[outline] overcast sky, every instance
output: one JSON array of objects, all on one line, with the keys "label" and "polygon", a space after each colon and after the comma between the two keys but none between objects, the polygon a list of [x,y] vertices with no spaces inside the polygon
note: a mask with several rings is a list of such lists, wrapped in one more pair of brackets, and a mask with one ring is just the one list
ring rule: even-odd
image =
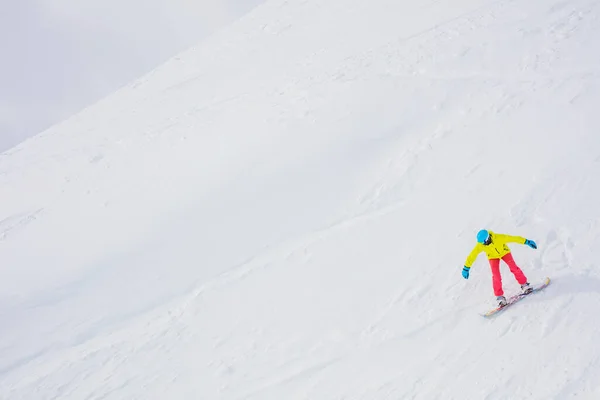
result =
[{"label": "overcast sky", "polygon": [[0,152],[66,118],[150,70],[170,57],[195,44],[220,27],[240,17],[265,0],[0,0]]}]

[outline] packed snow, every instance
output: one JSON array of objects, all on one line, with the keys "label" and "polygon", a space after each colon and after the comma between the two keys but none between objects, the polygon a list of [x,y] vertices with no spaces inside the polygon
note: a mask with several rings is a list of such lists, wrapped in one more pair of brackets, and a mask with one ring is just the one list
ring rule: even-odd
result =
[{"label": "packed snow", "polygon": [[[600,274],[596,260],[600,234],[600,0],[466,0],[413,2],[385,0],[269,0],[241,19],[104,100],[0,156],[0,399],[539,399],[600,399]],[[494,306],[490,268],[482,254],[464,281],[460,271],[481,227],[536,240],[538,250],[512,244],[514,258],[533,284],[551,276],[551,286],[488,320],[480,315]],[[519,286],[503,264],[505,293],[518,293]]]}]

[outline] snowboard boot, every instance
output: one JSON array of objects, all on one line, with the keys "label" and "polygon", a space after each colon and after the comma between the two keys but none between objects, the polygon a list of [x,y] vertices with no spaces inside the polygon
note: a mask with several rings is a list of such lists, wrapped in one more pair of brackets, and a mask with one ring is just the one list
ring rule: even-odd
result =
[{"label": "snowboard boot", "polygon": [[499,307],[503,307],[507,305],[507,301],[505,297],[503,296],[497,296],[496,300],[498,301],[498,305]]},{"label": "snowboard boot", "polygon": [[524,283],[526,284],[521,285],[521,287],[523,294],[530,294],[533,290],[529,283]]}]

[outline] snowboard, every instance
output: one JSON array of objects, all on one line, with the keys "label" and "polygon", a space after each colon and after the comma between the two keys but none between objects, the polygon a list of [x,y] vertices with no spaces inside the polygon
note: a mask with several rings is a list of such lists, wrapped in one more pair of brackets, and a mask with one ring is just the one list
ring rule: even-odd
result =
[{"label": "snowboard", "polygon": [[497,307],[483,314],[484,317],[488,318],[496,315],[502,311],[506,309],[523,299],[533,294],[542,290],[547,287],[550,283],[551,279],[547,276],[542,283],[536,285],[532,285],[533,291],[527,294],[522,294],[522,293],[512,296],[507,299],[507,305],[501,307]]}]

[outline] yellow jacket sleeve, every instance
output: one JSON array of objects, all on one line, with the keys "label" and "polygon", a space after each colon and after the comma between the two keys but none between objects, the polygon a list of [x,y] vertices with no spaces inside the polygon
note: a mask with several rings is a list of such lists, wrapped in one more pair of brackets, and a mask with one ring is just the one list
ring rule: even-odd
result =
[{"label": "yellow jacket sleeve", "polygon": [[503,234],[495,234],[495,239],[505,243],[515,243],[524,244],[526,240],[526,238],[519,236],[515,236]]},{"label": "yellow jacket sleeve", "polygon": [[475,261],[478,256],[483,250],[483,246],[479,243],[478,243],[471,252],[468,256],[466,260],[465,265],[469,269]]}]

